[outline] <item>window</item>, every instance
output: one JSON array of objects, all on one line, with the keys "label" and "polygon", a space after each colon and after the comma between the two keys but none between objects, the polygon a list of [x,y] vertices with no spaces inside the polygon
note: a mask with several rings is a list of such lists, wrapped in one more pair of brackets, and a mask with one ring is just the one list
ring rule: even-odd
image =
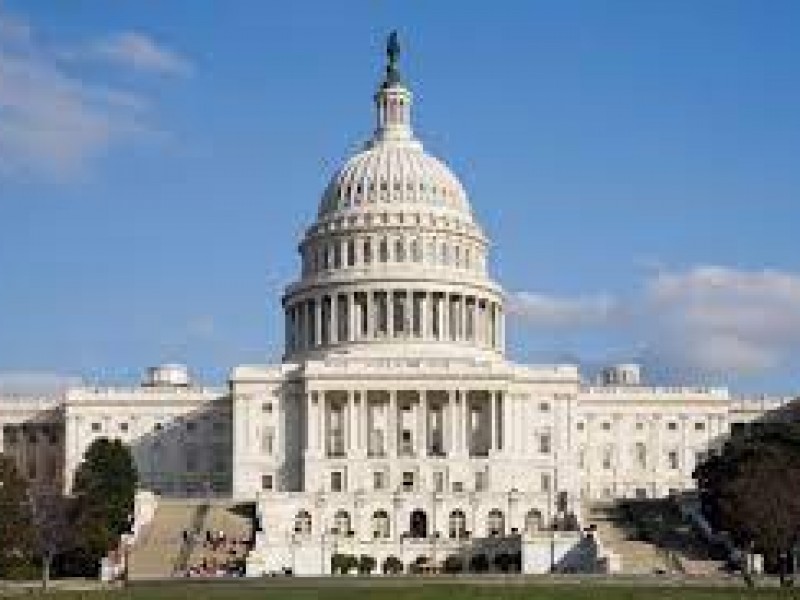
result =
[{"label": "window", "polygon": [[350,516],[348,512],[344,510],[339,510],[334,514],[333,529],[332,533],[344,536],[349,536],[351,529],[351,525]]},{"label": "window", "polygon": [[331,474],[331,492],[343,492],[343,473],[340,471],[332,471]]},{"label": "window", "polygon": [[539,435],[539,452],[542,454],[549,454],[551,451],[551,435],[548,433],[544,433]]},{"label": "window", "polygon": [[295,518],[295,532],[301,534],[310,534],[312,529],[312,521],[310,513],[304,510],[299,511]]},{"label": "window", "polygon": [[162,423],[158,422],[154,424],[154,429],[155,431],[159,431],[163,429],[163,427]]},{"label": "window", "polygon": [[388,538],[390,535],[390,523],[388,513],[383,510],[374,511],[372,518],[372,529],[374,538]]},{"label": "window", "polygon": [[186,430],[190,432],[194,432],[196,429],[196,423],[192,421],[187,421],[185,424]]},{"label": "window", "polygon": [[123,422],[119,424],[119,429],[123,432],[127,432],[129,429],[129,425],[127,422]]},{"label": "window", "polygon": [[539,410],[542,412],[549,412],[550,410],[550,404],[547,402],[541,402],[539,405]]},{"label": "window", "polygon": [[262,484],[261,486],[264,491],[273,491],[273,476],[270,474],[266,474],[261,476]]},{"label": "window", "polygon": [[368,265],[372,263],[372,248],[370,239],[365,239],[363,245],[363,262]]},{"label": "window", "polygon": [[395,243],[395,258],[396,262],[405,262],[406,258],[405,246],[402,239],[397,239]]},{"label": "window", "polygon": [[374,490],[381,490],[385,489],[386,485],[385,476],[385,471],[374,471],[373,474],[373,486]]},{"label": "window", "polygon": [[271,402],[265,402],[261,404],[261,409],[263,413],[272,413],[273,409],[273,406]]},{"label": "window", "polygon": [[388,242],[384,237],[379,244],[379,261],[383,263],[388,262]]},{"label": "window", "polygon": [[403,472],[402,479],[402,489],[405,491],[413,491],[414,487],[414,473],[409,471],[405,471],[407,472]]},{"label": "window", "polygon": [[609,431],[611,428],[611,423],[607,421],[604,421],[601,425],[602,429],[605,431]]},{"label": "window", "polygon": [[671,421],[667,423],[667,426],[668,430],[672,431],[676,431],[677,429],[677,423],[673,421]]},{"label": "window", "polygon": [[504,523],[504,514],[498,509],[494,509],[489,512],[487,519],[487,533],[491,536],[503,535],[505,530]]},{"label": "window", "polygon": [[646,499],[647,497],[647,490],[644,488],[636,488],[635,493],[635,498],[640,499]]},{"label": "window", "polygon": [[610,469],[612,462],[612,453],[611,449],[605,449],[603,453],[602,463],[603,469]]},{"label": "window", "polygon": [[640,421],[637,421],[635,427],[637,431],[640,431],[644,429],[644,423]]},{"label": "window", "polygon": [[678,453],[675,451],[670,451],[668,454],[668,463],[670,469],[678,469],[679,467]]},{"label": "window", "polygon": [[578,467],[582,469],[584,468],[585,464],[585,450],[582,446],[579,450],[578,455]]},{"label": "window", "polygon": [[8,444],[15,444],[17,441],[17,431],[14,427],[6,424],[3,428],[3,436],[5,440]]},{"label": "window", "polygon": [[705,430],[705,423],[703,422],[695,422],[694,427],[695,430],[697,431],[701,431]]},{"label": "window", "polygon": [[551,481],[549,473],[541,473],[540,483],[541,491],[544,492],[548,492],[551,487],[550,483]]},{"label": "window", "polygon": [[433,476],[434,492],[444,492],[444,473],[440,471],[433,472]]},{"label": "window", "polygon": [[706,458],[706,453],[701,451],[695,453],[695,465],[700,465],[705,462]]},{"label": "window", "polygon": [[401,442],[401,454],[408,455],[412,454],[412,435],[410,430],[405,429],[402,431]]},{"label": "window", "polygon": [[271,427],[265,427],[262,432],[261,449],[263,454],[268,455],[272,455],[274,450],[274,429]]},{"label": "window", "polygon": [[488,479],[486,471],[477,471],[475,474],[475,491],[485,491],[487,488],[487,479]]},{"label": "window", "polygon": [[644,443],[637,443],[635,446],[635,451],[636,463],[638,467],[642,469],[646,468],[647,464],[647,454],[646,447]]},{"label": "window", "polygon": [[581,421],[577,423],[577,430],[579,431],[583,431],[584,429],[584,422]]},{"label": "window", "polygon": [[101,431],[101,424],[98,422],[93,422],[91,425],[91,429],[93,432],[97,432]]},{"label": "window", "polygon": [[449,516],[449,537],[452,539],[458,539],[466,537],[466,517],[464,512],[458,509],[452,511]]},{"label": "window", "polygon": [[454,494],[455,493],[459,493],[463,492],[464,488],[463,482],[458,481],[454,482],[453,482],[452,486]]}]

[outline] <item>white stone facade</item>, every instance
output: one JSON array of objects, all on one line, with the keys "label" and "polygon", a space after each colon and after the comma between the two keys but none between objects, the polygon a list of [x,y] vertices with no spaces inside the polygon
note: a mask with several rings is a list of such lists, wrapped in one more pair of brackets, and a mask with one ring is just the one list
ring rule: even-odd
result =
[{"label": "white stone facade", "polygon": [[194,386],[184,368],[174,364],[150,370],[141,388],[77,387],[56,398],[0,398],[0,450],[13,456],[30,480],[69,491],[74,471],[89,444],[98,437],[117,437],[131,444],[143,487],[162,495],[191,496],[215,494],[257,503],[261,529],[247,569],[252,574],[290,569],[299,574],[329,573],[332,553],[369,554],[381,562],[393,555],[407,564],[421,557],[436,563],[446,557],[521,552],[525,571],[573,568],[581,546],[579,533],[548,530],[553,523],[579,522],[583,501],[631,497],[657,497],[692,487],[691,473],[698,461],[729,435],[733,423],[755,421],[789,400],[748,404],[731,398],[725,389],[654,388],[643,385],[637,364],[606,369],[597,385],[586,384],[575,365],[517,365],[505,359],[504,291],[489,277],[488,241],[473,217],[465,189],[443,163],[425,153],[411,129],[412,94],[400,80],[393,57],[375,99],[378,126],[371,140],[333,178],[324,193],[317,216],[300,243],[300,276],[284,292],[285,352],[281,365],[242,365],[232,370],[227,388],[207,389]]}]

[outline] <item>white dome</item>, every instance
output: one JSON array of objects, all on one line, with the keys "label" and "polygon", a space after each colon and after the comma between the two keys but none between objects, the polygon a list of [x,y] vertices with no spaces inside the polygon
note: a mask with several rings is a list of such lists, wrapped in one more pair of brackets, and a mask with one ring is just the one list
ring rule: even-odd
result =
[{"label": "white dome", "polygon": [[396,66],[397,48],[388,54],[386,76],[375,95],[376,127],[370,141],[333,176],[322,196],[315,222],[307,229],[298,249],[303,263],[299,279],[287,286],[283,299],[286,357],[326,357],[330,352],[367,355],[466,356],[490,359],[503,354],[504,302],[501,288],[492,281],[488,272],[488,242],[472,214],[466,192],[457,178],[445,164],[426,153],[411,129],[412,92],[401,82]]},{"label": "white dome", "polygon": [[445,164],[425,152],[419,142],[387,140],[369,144],[365,150],[350,158],[332,179],[324,194],[320,205],[319,216],[324,217],[336,212],[373,207],[377,209],[394,208],[404,204],[409,209],[432,208],[450,210],[470,216],[470,209],[466,194],[460,182]]}]

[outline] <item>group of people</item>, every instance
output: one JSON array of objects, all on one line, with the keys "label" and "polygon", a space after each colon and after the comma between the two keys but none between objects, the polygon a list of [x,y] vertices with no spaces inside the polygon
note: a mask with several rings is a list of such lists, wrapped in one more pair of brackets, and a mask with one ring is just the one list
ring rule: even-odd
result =
[{"label": "group of people", "polygon": [[[228,535],[222,530],[214,532],[207,530],[204,535],[202,546],[203,551],[201,561],[186,566],[185,577],[221,577],[242,576],[244,572],[244,561],[251,542],[246,539],[237,539]],[[184,544],[190,545],[194,537],[192,533],[184,530],[183,535]]]}]

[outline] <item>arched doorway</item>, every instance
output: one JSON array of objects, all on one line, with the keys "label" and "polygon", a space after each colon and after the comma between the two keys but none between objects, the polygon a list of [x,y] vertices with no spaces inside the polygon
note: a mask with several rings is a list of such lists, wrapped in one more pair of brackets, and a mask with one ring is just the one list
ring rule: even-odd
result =
[{"label": "arched doorway", "polygon": [[427,523],[427,515],[422,509],[415,509],[410,516],[410,528],[409,526],[410,537],[415,538],[428,538]]}]

